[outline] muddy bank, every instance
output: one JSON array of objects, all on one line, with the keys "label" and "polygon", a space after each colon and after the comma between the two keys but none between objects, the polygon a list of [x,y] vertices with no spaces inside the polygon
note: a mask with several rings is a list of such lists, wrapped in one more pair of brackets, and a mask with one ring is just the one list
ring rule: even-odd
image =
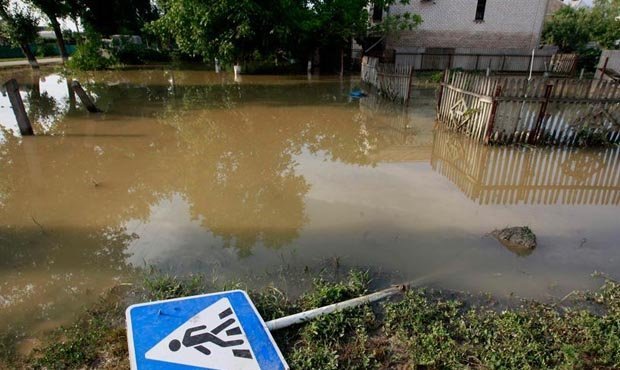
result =
[{"label": "muddy bank", "polygon": [[[330,315],[305,324],[275,332],[274,336],[292,369],[368,369],[413,368],[424,365],[434,368],[516,368],[617,368],[620,364],[620,336],[617,331],[620,320],[620,285],[609,280],[598,291],[578,293],[555,305],[520,300],[511,306],[500,303],[491,298],[413,288],[402,296],[370,307],[361,307]],[[141,285],[115,287],[90,308],[72,325],[40,339],[37,347],[29,355],[19,355],[11,344],[15,342],[6,337],[0,342],[0,363],[6,368],[84,368],[111,369],[128,368],[124,315],[127,305],[136,302],[177,297],[224,289],[243,288],[240,284],[217,287],[196,276],[183,280],[161,275],[147,277]],[[252,299],[266,320],[356,297],[367,293],[371,276],[362,272],[351,272],[345,280],[333,281],[329,278],[317,278],[308,292],[293,300],[274,287],[251,293]]]}]

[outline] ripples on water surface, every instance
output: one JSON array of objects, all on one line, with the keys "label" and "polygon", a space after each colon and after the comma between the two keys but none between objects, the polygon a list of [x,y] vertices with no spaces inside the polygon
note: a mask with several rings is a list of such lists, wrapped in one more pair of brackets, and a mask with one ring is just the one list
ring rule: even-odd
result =
[{"label": "ripples on water surface", "polygon": [[[443,288],[547,299],[600,284],[590,276],[596,270],[618,278],[620,228],[619,215],[620,189],[618,147],[596,150],[552,148],[488,148],[445,132],[434,131],[434,90],[415,90],[415,103],[408,111],[370,98],[350,101],[348,93],[359,82],[326,78],[244,76],[237,83],[229,76],[197,71],[147,70],[95,73],[78,77],[106,114],[90,115],[69,95],[65,78],[46,70],[38,77],[26,72],[18,76],[28,112],[41,136],[22,139],[10,133],[17,128],[6,95],[0,96],[0,320],[4,328],[25,328],[34,333],[68,319],[84,304],[95,299],[105,289],[130,278],[131,267],[153,266],[176,274],[201,273],[222,278],[253,276],[257,286],[305,269],[316,271],[328,259],[338,258],[344,266],[370,268],[395,281],[408,281]],[[485,234],[508,225],[530,225],[539,237],[539,247],[528,256],[515,255]]]}]

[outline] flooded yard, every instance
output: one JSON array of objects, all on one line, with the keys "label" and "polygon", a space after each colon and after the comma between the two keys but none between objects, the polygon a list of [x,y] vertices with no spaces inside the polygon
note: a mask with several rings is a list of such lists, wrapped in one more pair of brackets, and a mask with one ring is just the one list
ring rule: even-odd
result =
[{"label": "flooded yard", "polygon": [[[413,90],[414,104],[407,109],[372,98],[350,99],[349,92],[360,83],[357,79],[245,76],[236,82],[231,75],[189,70],[155,69],[90,73],[76,76],[106,113],[90,115],[69,92],[66,78],[48,69],[34,77],[28,71],[17,76],[37,136],[21,138],[13,133],[18,130],[6,95],[0,99],[0,330],[38,332],[67,321],[86,303],[94,301],[102,291],[120,283],[130,283],[139,270],[152,267],[178,275],[198,273],[220,279],[245,279],[260,287],[276,280],[286,285],[286,275],[317,271],[329,264],[370,269],[386,279],[381,284],[410,281],[425,286],[548,300],[565,296],[571,290],[599,287],[600,281],[591,276],[596,272],[620,279],[620,160],[618,147],[596,149],[509,147],[487,147],[435,128],[435,90]],[[488,235],[493,229],[527,224],[538,236],[538,247],[529,255],[514,254]]]}]

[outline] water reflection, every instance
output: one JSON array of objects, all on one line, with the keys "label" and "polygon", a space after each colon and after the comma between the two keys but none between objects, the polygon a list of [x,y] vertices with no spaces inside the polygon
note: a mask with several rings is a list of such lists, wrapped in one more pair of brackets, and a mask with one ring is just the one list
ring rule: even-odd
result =
[{"label": "water reflection", "polygon": [[[372,110],[361,110],[345,95],[349,85],[299,82],[271,85],[246,79],[248,86],[229,84],[224,80],[212,85],[188,85],[181,74],[171,79],[134,85],[118,81],[84,83],[88,90],[107,111],[101,115],[91,115],[75,108],[74,100],[66,89],[66,80],[56,75],[35,76],[31,84],[20,80],[26,105],[38,136],[22,138],[6,133],[0,148],[0,274],[4,284],[0,289],[3,309],[0,322],[22,321],[35,310],[40,323],[77,307],[76,300],[87,303],[89,291],[97,292],[128,275],[128,264],[142,266],[156,261],[139,258],[143,250],[162,244],[149,238],[158,232],[143,233],[160,208],[173,209],[178,206],[187,211],[192,224],[207,232],[202,245],[223,260],[228,257],[217,250],[232,250],[237,258],[248,258],[256,248],[277,249],[294,244],[308,220],[305,199],[311,186],[297,170],[299,156],[304,152],[332,161],[359,166],[376,166],[379,152],[401,139],[385,135],[384,128],[395,113],[386,111],[383,120]],[[45,310],[34,309],[37,301]]]},{"label": "water reflection", "polygon": [[434,169],[450,179],[470,198],[480,204],[537,204],[552,205],[556,204],[585,205],[618,205],[620,201],[620,148],[616,146],[602,149],[505,147],[482,146],[448,132],[437,130],[434,137],[431,163]]},{"label": "water reflection", "polygon": [[[41,134],[47,134],[54,133],[54,127],[61,119],[75,109],[75,96],[66,78],[58,74],[42,74],[38,71],[33,71],[26,73],[18,73],[14,76],[3,76],[3,81],[9,78],[17,77],[22,98],[29,117],[36,133]],[[5,134],[0,135],[0,141],[9,134],[17,135],[19,131],[4,85],[0,89],[0,127]]]},{"label": "water reflection", "polygon": [[[231,76],[197,71],[142,70],[99,72],[76,76],[106,113],[89,115],[68,93],[66,82],[60,76],[43,74],[29,86],[30,74],[20,77],[28,109],[45,135],[23,138],[5,133],[0,145],[0,323],[28,323],[33,330],[47,326],[50,319],[66,319],[105,288],[130,277],[133,268],[151,265],[177,273],[213,273],[221,278],[262,275],[252,281],[259,286],[270,283],[270,272],[316,270],[326,258],[339,257],[347,264],[381,270],[404,281],[415,280],[450,288],[539,296],[554,293],[542,281],[559,286],[557,294],[587,286],[593,269],[608,271],[616,265],[617,212],[615,207],[572,207],[569,213],[557,205],[578,197],[562,192],[585,188],[583,198],[598,204],[617,204],[618,171],[617,148],[605,151],[537,150],[483,147],[434,130],[434,90],[415,90],[415,105],[408,109],[369,97],[355,102],[347,94],[358,82],[325,78],[246,76],[237,84]],[[482,237],[492,230],[511,224],[531,224],[540,236],[541,246],[530,257],[517,259],[494,240]],[[11,127],[2,118],[6,111],[0,110],[0,126]]]}]

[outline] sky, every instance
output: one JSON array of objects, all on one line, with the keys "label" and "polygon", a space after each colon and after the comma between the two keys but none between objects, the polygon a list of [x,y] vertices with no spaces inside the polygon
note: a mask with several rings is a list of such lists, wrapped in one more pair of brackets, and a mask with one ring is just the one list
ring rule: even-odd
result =
[{"label": "sky", "polygon": [[[61,25],[62,29],[69,29],[72,31],[76,31],[76,25],[72,21],[64,20],[60,20]],[[35,8],[35,13],[39,15],[40,19],[39,20],[39,25],[42,26],[47,27],[49,23],[49,20]],[[25,6],[25,2],[22,0],[10,0],[11,5],[12,4],[16,4],[19,6]]]},{"label": "sky", "polygon": [[[581,0],[581,1],[584,5],[591,6],[593,5],[593,0]],[[563,2],[568,4],[575,0],[563,0]]]}]

